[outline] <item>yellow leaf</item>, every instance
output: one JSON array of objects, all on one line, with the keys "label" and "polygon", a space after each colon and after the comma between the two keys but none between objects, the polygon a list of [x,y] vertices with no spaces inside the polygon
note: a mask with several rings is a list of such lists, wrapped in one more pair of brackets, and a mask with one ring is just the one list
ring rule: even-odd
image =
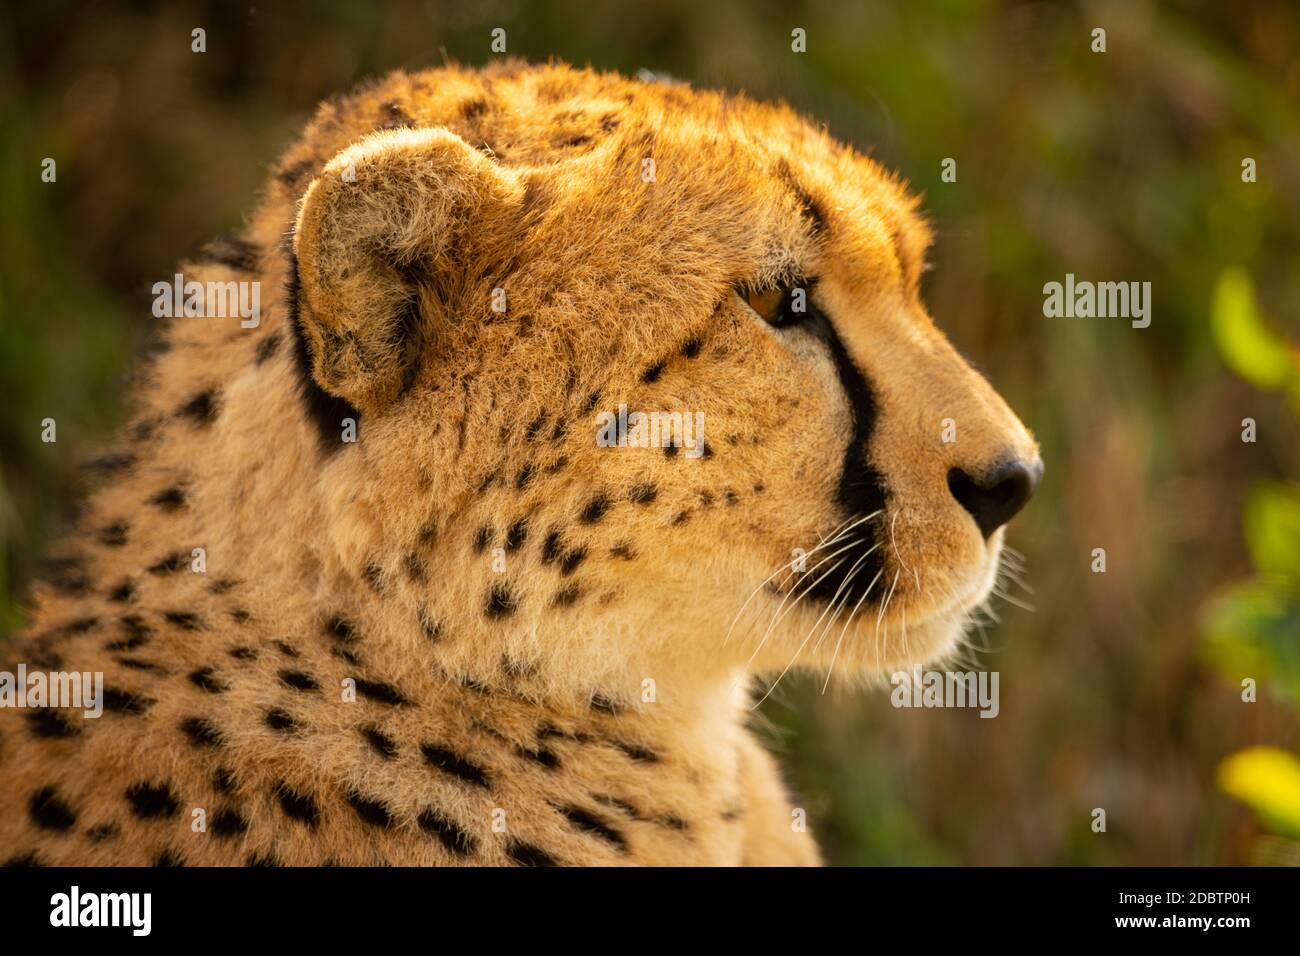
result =
[{"label": "yellow leaf", "polygon": [[1255,746],[1232,755],[1221,762],[1217,772],[1220,789],[1251,807],[1263,824],[1275,832],[1300,838],[1300,758],[1277,747]]}]

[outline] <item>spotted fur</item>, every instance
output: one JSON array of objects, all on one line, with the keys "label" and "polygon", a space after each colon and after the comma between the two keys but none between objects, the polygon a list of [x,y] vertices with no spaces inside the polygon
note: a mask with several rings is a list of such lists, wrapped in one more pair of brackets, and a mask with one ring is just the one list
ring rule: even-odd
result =
[{"label": "spotted fur", "polygon": [[[105,713],[0,710],[0,847],[13,862],[162,865],[481,864],[814,864],[820,855],[747,723],[752,673],[776,674],[793,662],[854,678],[944,654],[956,643],[962,615],[985,595],[1002,532],[985,539],[948,491],[948,474],[1035,453],[1029,434],[932,325],[917,295],[927,231],[896,179],[784,107],[564,67],[503,63],[480,72],[451,68],[391,77],[324,106],[279,164],[249,225],[182,267],[190,280],[261,282],[262,323],[178,317],[137,392],[137,417],[94,469],[97,491],[32,601],[31,624],[10,660],[105,674]],[[852,532],[883,583],[840,577],[861,607],[810,641],[839,593],[800,601],[782,565],[849,526],[867,507],[883,509]],[[707,452],[596,447],[597,413],[632,409],[704,412]],[[804,283],[823,324],[787,330],[767,326],[735,289]],[[941,419],[957,419],[959,442],[940,443]],[[775,611],[794,610],[767,633]]]}]

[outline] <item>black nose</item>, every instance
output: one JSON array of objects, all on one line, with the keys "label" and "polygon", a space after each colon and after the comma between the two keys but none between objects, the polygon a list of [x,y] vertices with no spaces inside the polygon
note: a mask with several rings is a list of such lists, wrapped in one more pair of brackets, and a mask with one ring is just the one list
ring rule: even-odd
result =
[{"label": "black nose", "polygon": [[1041,477],[1043,468],[1041,460],[1036,457],[1032,460],[1014,459],[998,465],[979,478],[974,478],[963,469],[953,468],[948,473],[948,486],[952,495],[973,518],[985,539],[1022,509],[1032,495]]}]

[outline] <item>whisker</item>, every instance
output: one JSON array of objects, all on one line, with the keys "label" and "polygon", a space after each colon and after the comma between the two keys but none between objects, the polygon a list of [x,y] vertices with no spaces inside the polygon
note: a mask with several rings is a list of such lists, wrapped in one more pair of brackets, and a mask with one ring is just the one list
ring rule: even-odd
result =
[{"label": "whisker", "polygon": [[883,573],[883,568],[876,573],[846,621],[837,639],[830,664],[828,668],[827,677],[822,689],[822,694],[824,695],[831,679],[840,647],[846,632],[856,616],[858,611]]}]

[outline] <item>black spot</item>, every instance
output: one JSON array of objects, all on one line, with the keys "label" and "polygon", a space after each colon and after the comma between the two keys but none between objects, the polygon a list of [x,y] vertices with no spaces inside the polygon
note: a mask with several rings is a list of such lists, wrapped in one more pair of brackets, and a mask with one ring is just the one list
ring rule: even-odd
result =
[{"label": "black spot", "polygon": [[485,789],[489,787],[489,780],[485,771],[480,767],[447,749],[425,742],[421,747],[421,751],[427,761],[434,767],[465,782]]},{"label": "black spot", "polygon": [[518,473],[515,480],[515,486],[517,490],[522,490],[528,486],[535,474],[535,469],[534,465],[530,463],[525,465]]},{"label": "black spot", "polygon": [[361,728],[360,732],[374,750],[385,759],[391,759],[395,757],[397,750],[395,743],[377,728],[371,725]]},{"label": "black spot", "polygon": [[290,658],[297,658],[300,656],[298,651],[291,645],[283,641],[277,641],[273,644],[281,653]]},{"label": "black spot", "polygon": [[264,363],[277,352],[282,340],[279,333],[275,333],[263,339],[257,346],[255,358],[256,363],[260,365]]},{"label": "black spot", "polygon": [[133,670],[150,671],[161,669],[154,663],[136,658],[119,657],[116,661],[121,665]]},{"label": "black spot", "polygon": [[111,474],[127,470],[135,464],[136,459],[134,455],[124,452],[116,452],[103,455],[88,462],[85,467],[103,474]]},{"label": "black spot", "polygon": [[44,739],[65,739],[73,737],[80,732],[80,728],[71,724],[63,714],[56,710],[50,709],[39,709],[28,712],[26,716],[29,727],[34,736]]},{"label": "black spot", "polygon": [[251,614],[247,610],[240,608],[231,608],[228,612],[232,620],[239,624],[247,624],[252,618]]},{"label": "black spot", "polygon": [[42,829],[66,832],[74,827],[77,821],[77,816],[65,802],[60,799],[53,787],[45,787],[33,794],[29,802],[29,814],[34,824]]},{"label": "black spot", "polygon": [[86,831],[87,838],[94,842],[101,842],[115,837],[118,833],[118,827],[112,823],[101,823],[95,825]]},{"label": "black spot", "polygon": [[512,615],[517,607],[515,598],[504,584],[497,584],[491,588],[484,613],[491,619],[498,619]]},{"label": "black spot", "polygon": [[197,687],[209,693],[216,694],[229,690],[228,686],[214,676],[212,667],[204,667],[191,672],[187,678]]},{"label": "black spot", "polygon": [[191,612],[175,611],[168,611],[164,613],[164,618],[170,623],[184,630],[191,631],[199,629],[203,624],[196,614]]},{"label": "black spot", "polygon": [[427,611],[421,611],[420,618],[420,623],[423,634],[430,642],[436,643],[441,638],[441,626],[439,622],[430,617]]},{"label": "black spot", "polygon": [[370,825],[388,827],[392,822],[390,813],[386,805],[381,802],[363,796],[354,790],[347,795],[347,800],[362,821]]},{"label": "black spot", "polygon": [[660,378],[666,365],[665,361],[659,361],[647,368],[641,376],[642,382],[648,384],[653,383]]},{"label": "black spot", "polygon": [[126,797],[131,805],[132,812],[138,819],[147,820],[173,817],[178,813],[179,803],[174,793],[168,785],[156,786],[144,783],[136,783],[126,790]]},{"label": "black spot", "polygon": [[476,841],[469,833],[436,811],[427,808],[418,815],[417,822],[422,830],[437,837],[446,849],[461,856],[468,856],[474,853],[476,846]]},{"label": "black spot", "polygon": [[292,688],[302,691],[314,691],[319,689],[319,683],[311,676],[301,671],[289,670],[281,670],[278,675],[281,682]]},{"label": "black spot", "polygon": [[211,823],[211,833],[218,838],[225,839],[233,838],[246,832],[248,828],[248,821],[233,808],[221,808],[213,815]]},{"label": "black spot", "polygon": [[635,560],[636,554],[631,545],[626,542],[619,542],[612,546],[609,553],[613,556],[625,560]]},{"label": "black spot", "polygon": [[212,594],[219,595],[225,594],[237,586],[238,582],[229,578],[219,578],[209,586],[209,590]]},{"label": "black spot", "polygon": [[404,567],[408,580],[414,583],[423,584],[427,579],[427,567],[423,557],[413,551],[405,555]]},{"label": "black spot", "polygon": [[248,647],[242,646],[231,648],[228,652],[231,657],[237,660],[256,660],[258,655],[255,649]]},{"label": "black spot", "polygon": [[220,732],[207,719],[199,717],[188,717],[179,724],[179,728],[189,739],[193,745],[201,747],[217,747],[223,742]]},{"label": "black spot", "polygon": [[611,504],[609,498],[604,495],[598,495],[587,504],[580,515],[581,522],[587,524],[599,522],[607,512]]},{"label": "black spot", "polygon": [[210,241],[203,249],[196,262],[201,263],[212,263],[224,265],[236,271],[251,272],[257,268],[260,250],[256,245],[238,236],[231,234],[223,234]]},{"label": "black spot", "polygon": [[127,533],[130,527],[124,522],[118,521],[101,528],[98,534],[98,539],[101,544],[107,547],[123,547],[127,542]]},{"label": "black spot", "polygon": [[184,506],[186,502],[186,496],[184,491],[181,487],[173,486],[157,493],[150,499],[150,503],[157,506],[165,511],[174,511]]},{"label": "black spot", "polygon": [[599,391],[593,391],[588,395],[581,408],[581,413],[585,415],[591,412],[599,401],[600,395]]},{"label": "black spot", "polygon": [[175,868],[184,866],[183,860],[175,850],[167,848],[157,855],[152,866],[162,868]]},{"label": "black spot", "polygon": [[592,795],[596,802],[608,807],[620,810],[634,819],[641,820],[643,816],[632,803],[626,800],[610,795],[605,795]]},{"label": "black spot", "polygon": [[247,857],[246,866],[256,868],[277,868],[282,865],[277,858],[270,854],[254,853]]},{"label": "black spot", "polygon": [[526,428],[525,436],[528,441],[535,441],[546,422],[546,412],[538,413],[536,418],[531,421]]},{"label": "black spot", "polygon": [[667,442],[663,447],[663,450],[666,457],[675,457],[679,451],[679,446],[671,442]]},{"label": "black spot", "polygon": [[293,336],[295,364],[300,393],[309,420],[315,425],[322,450],[328,455],[344,446],[341,437],[342,423],[345,418],[350,418],[360,426],[362,413],[346,400],[326,392],[315,380],[312,369],[313,362],[309,345],[301,324],[300,307],[301,283],[296,256],[292,254],[291,244],[285,243],[289,261],[289,270],[286,286],[286,301],[290,312],[288,323]]},{"label": "black spot", "polygon": [[586,558],[588,553],[586,548],[578,548],[565,555],[561,562],[560,567],[562,576],[566,576],[571,575]]},{"label": "black spot", "polygon": [[290,732],[297,729],[298,723],[290,714],[278,708],[274,708],[267,711],[264,718],[267,726],[274,730],[281,732]]},{"label": "black spot", "polygon": [[589,705],[591,709],[601,713],[612,715],[616,715],[621,711],[621,707],[605,695],[597,693],[590,698]]},{"label": "black spot", "polygon": [[561,534],[557,531],[551,531],[546,537],[543,544],[542,555],[542,560],[543,564],[549,564],[553,562],[560,556],[561,550]]},{"label": "black spot", "polygon": [[538,739],[544,740],[556,738],[586,743],[593,739],[591,735],[578,731],[567,731],[548,722],[542,724],[537,731]]},{"label": "black spot", "polygon": [[391,706],[403,705],[407,702],[397,689],[386,683],[355,678],[355,686],[358,693],[368,699]]},{"label": "black spot", "polygon": [[154,703],[152,699],[133,693],[113,688],[106,688],[103,693],[103,706],[106,711],[134,715],[140,715]]},{"label": "black spot", "polygon": [[356,642],[358,636],[352,624],[341,616],[333,616],[325,624],[326,632],[345,644]]},{"label": "black spot", "polygon": [[108,596],[108,600],[117,603],[125,603],[130,601],[134,594],[135,590],[135,586],[133,582],[129,580],[125,580],[111,591]]},{"label": "black spot", "polygon": [[180,571],[187,566],[186,556],[180,552],[176,552],[165,557],[148,568],[149,572],[155,575],[161,575]]},{"label": "black spot", "polygon": [[371,563],[366,566],[363,570],[363,575],[368,584],[376,594],[383,594],[383,584],[382,579],[383,569],[378,565]]},{"label": "black spot", "polygon": [[550,770],[558,769],[560,765],[559,757],[552,751],[546,748],[531,749],[517,746],[516,753],[522,757],[538,764]]},{"label": "black spot", "polygon": [[672,519],[670,523],[675,526],[683,525],[689,521],[690,515],[689,511],[679,511]]},{"label": "black spot", "polygon": [[196,395],[176,410],[178,416],[187,417],[200,424],[210,424],[218,415],[218,402],[214,390],[208,389]]},{"label": "black spot", "polygon": [[82,558],[76,555],[72,557],[60,558],[50,558],[43,562],[42,570],[45,578],[52,587],[65,594],[84,594],[90,590],[91,582],[82,570]]},{"label": "black spot", "polygon": [[521,518],[517,520],[508,528],[505,540],[505,549],[508,551],[516,551],[526,540],[528,532],[528,525],[526,519]]},{"label": "black spot", "polygon": [[681,353],[685,358],[692,359],[696,358],[700,352],[702,344],[698,338],[692,338],[686,341],[682,348]]},{"label": "black spot", "polygon": [[531,844],[516,839],[512,839],[507,843],[506,852],[510,859],[519,865],[529,867],[553,867],[558,865],[554,858],[543,850]]},{"label": "black spot", "polygon": [[556,593],[552,599],[552,606],[557,607],[570,607],[577,601],[581,593],[580,588],[574,584],[570,584]]},{"label": "black spot", "polygon": [[658,491],[655,485],[647,483],[643,483],[634,487],[629,494],[629,497],[632,502],[639,504],[647,504],[653,502],[657,497]]},{"label": "black spot", "polygon": [[481,553],[486,549],[489,544],[491,539],[492,529],[486,525],[478,529],[475,534],[472,542],[473,548],[476,553]]},{"label": "black spot", "polygon": [[418,535],[419,543],[426,548],[431,546],[437,538],[438,532],[437,522],[436,518],[429,518],[420,529]]},{"label": "black spot", "polygon": [[228,768],[224,767],[220,767],[213,773],[212,784],[213,788],[217,793],[224,794],[230,794],[234,792],[236,788],[236,781],[232,771]]},{"label": "black spot", "polygon": [[320,817],[319,810],[313,797],[296,792],[282,783],[277,789],[276,794],[284,813],[290,818],[304,823],[310,827],[314,828],[318,825]]},{"label": "black spot", "polygon": [[638,762],[657,763],[660,758],[656,752],[643,746],[622,741],[616,740],[611,743],[629,758]]},{"label": "black spot", "polygon": [[625,838],[622,833],[615,829],[595,814],[582,808],[570,805],[558,808],[560,813],[573,825],[580,830],[590,833],[608,842],[621,852],[627,852],[628,846]]}]

